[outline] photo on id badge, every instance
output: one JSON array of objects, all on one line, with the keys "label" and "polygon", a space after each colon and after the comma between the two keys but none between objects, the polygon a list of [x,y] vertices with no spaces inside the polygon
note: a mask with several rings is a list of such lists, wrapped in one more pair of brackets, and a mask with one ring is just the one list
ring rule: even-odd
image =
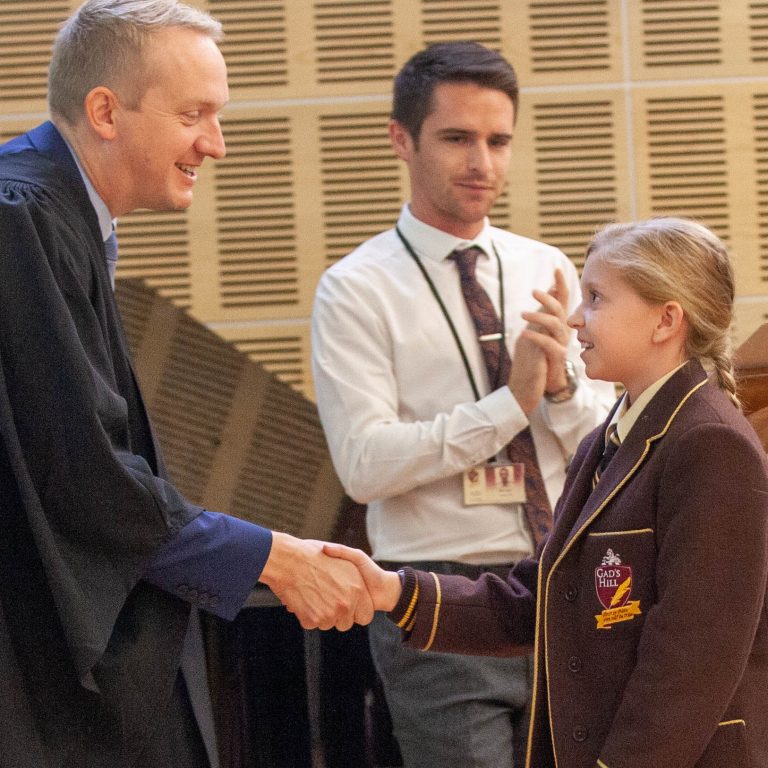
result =
[{"label": "photo on id badge", "polygon": [[521,463],[499,462],[495,462],[472,467],[463,473],[464,503],[468,505],[514,503],[520,503],[525,502],[526,498],[524,478],[525,465]]}]

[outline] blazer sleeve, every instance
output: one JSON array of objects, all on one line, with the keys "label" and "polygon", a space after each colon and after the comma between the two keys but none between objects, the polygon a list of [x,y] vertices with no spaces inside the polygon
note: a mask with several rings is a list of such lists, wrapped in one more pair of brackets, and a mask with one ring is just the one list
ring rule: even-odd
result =
[{"label": "blazer sleeve", "polygon": [[144,573],[144,579],[200,608],[229,620],[234,619],[253,590],[267,560],[271,548],[272,534],[270,530],[241,519],[220,513],[203,511],[156,551]]},{"label": "blazer sleeve", "polygon": [[529,653],[533,644],[535,631],[537,560],[527,559],[517,564],[504,580],[493,574],[487,573],[474,581],[462,576],[442,575],[420,571],[410,571],[416,578],[417,597],[414,610],[408,611],[408,605],[397,606],[390,616],[404,631],[403,643],[416,649],[490,656],[509,656]]}]

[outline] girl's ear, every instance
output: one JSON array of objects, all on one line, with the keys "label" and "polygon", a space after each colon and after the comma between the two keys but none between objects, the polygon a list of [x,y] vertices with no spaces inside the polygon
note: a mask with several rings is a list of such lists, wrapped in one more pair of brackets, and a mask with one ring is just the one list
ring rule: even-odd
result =
[{"label": "girl's ear", "polygon": [[675,301],[669,301],[661,306],[658,323],[654,329],[653,340],[657,342],[666,342],[678,338],[684,343],[688,332],[688,325],[687,320],[680,304]]}]

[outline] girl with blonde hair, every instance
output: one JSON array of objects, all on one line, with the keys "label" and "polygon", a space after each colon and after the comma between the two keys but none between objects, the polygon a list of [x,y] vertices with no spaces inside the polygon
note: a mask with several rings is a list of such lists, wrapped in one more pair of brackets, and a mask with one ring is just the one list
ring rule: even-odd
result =
[{"label": "girl with blonde hair", "polygon": [[426,650],[503,655],[521,653],[535,639],[535,676],[526,767],[531,768],[716,768],[759,768],[768,765],[768,624],[765,601],[768,566],[768,462],[758,438],[739,410],[728,347],[735,285],[727,248],[712,232],[696,222],[677,218],[659,218],[634,223],[608,225],[593,238],[581,281],[582,303],[567,321],[577,332],[588,377],[620,382],[626,388],[605,423],[582,441],[571,463],[563,493],[555,511],[555,528],[536,556],[519,562],[504,580],[488,573],[476,581],[404,569],[400,575],[383,572],[361,553],[335,546],[327,550],[358,564],[377,604],[403,629],[403,643]]}]

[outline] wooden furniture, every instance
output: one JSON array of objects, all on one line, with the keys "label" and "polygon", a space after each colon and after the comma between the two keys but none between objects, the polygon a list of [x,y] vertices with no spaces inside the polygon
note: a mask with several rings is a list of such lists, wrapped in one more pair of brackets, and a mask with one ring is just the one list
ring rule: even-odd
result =
[{"label": "wooden furniture", "polygon": [[740,346],[735,355],[737,388],[745,413],[757,432],[764,446],[768,452],[768,322],[762,326]]}]

